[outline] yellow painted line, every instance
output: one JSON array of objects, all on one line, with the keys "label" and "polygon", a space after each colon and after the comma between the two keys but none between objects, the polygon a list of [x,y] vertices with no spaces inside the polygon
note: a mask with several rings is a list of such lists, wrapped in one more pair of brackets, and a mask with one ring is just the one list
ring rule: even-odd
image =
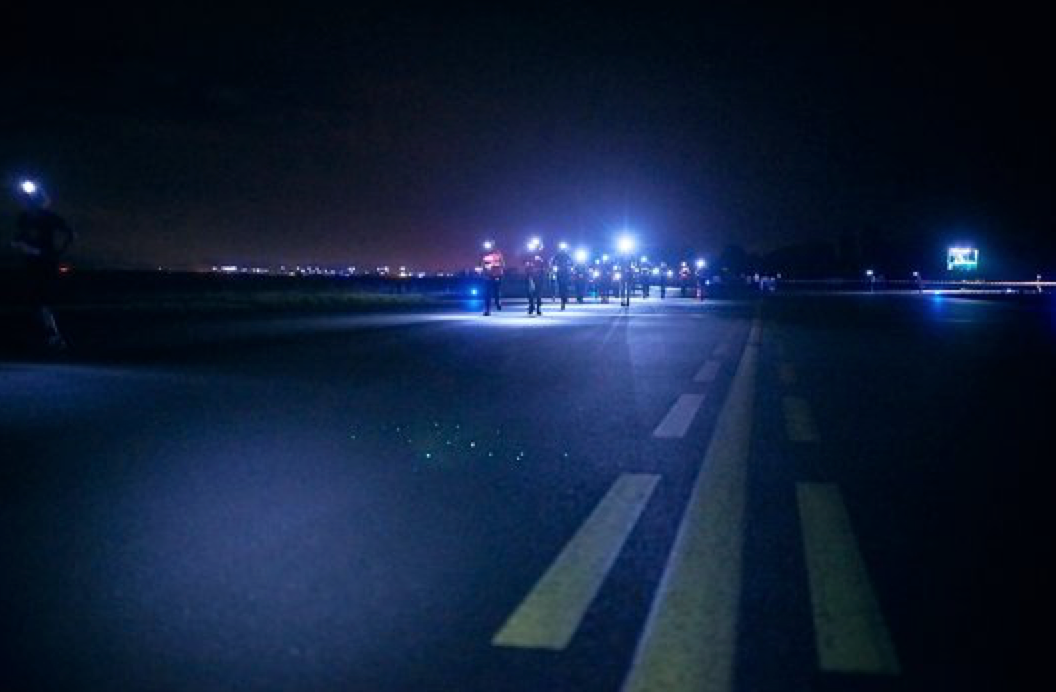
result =
[{"label": "yellow painted line", "polygon": [[792,386],[796,384],[797,380],[797,374],[794,366],[788,363],[782,363],[779,367],[779,375],[781,383],[786,386]]},{"label": "yellow painted line", "polygon": [[863,560],[857,546],[849,516],[837,485],[827,483],[799,483],[796,488],[809,581],[819,668],[826,672],[886,674],[893,675],[899,673],[899,663]]},{"label": "yellow painted line", "polygon": [[815,442],[819,438],[810,406],[806,400],[800,397],[792,396],[786,396],[782,399],[787,437],[794,442]]},{"label": "yellow painted line", "polygon": [[649,499],[659,479],[657,474],[622,474],[519,606],[492,639],[494,646],[562,650],[568,645]]},{"label": "yellow painted line", "polygon": [[759,324],[756,320],[694,485],[629,672],[622,689],[626,692],[691,690],[707,692],[726,692],[733,687],[738,613],[741,588],[747,469],[752,423],[752,412],[759,345]]}]

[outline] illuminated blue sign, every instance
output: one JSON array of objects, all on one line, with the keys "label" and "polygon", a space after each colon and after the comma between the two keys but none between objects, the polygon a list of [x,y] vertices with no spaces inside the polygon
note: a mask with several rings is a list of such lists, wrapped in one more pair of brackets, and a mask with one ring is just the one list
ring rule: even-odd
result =
[{"label": "illuminated blue sign", "polygon": [[948,249],[947,269],[951,271],[975,271],[978,267],[978,260],[979,254],[978,249],[966,247],[952,247]]}]

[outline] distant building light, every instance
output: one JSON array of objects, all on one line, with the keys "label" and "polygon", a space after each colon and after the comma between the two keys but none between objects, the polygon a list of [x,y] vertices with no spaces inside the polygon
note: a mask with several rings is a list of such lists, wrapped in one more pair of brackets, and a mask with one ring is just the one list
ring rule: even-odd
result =
[{"label": "distant building light", "polygon": [[224,273],[233,273],[238,272],[239,268],[235,265],[220,265],[220,271]]}]

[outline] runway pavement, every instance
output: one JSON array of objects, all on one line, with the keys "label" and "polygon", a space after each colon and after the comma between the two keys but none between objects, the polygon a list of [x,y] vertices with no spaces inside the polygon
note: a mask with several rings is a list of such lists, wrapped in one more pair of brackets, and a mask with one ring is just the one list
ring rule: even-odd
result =
[{"label": "runway pavement", "polygon": [[671,299],[545,309],[537,319],[516,302],[484,319],[473,304],[444,312],[139,321],[117,316],[68,324],[77,351],[64,362],[8,362],[0,366],[0,492],[2,689],[331,690],[852,690],[1014,689],[1024,674],[1043,670],[1043,642],[1026,628],[1051,623],[1051,411],[1056,313],[1050,303],[875,294],[726,301]]}]

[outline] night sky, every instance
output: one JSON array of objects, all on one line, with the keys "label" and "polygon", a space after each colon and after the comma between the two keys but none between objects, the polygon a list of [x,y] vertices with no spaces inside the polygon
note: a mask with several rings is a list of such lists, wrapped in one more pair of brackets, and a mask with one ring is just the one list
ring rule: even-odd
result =
[{"label": "night sky", "polygon": [[[40,3],[5,14],[0,31],[0,68],[4,97],[0,121],[0,173],[9,185],[25,174],[42,179],[55,207],[80,229],[79,262],[115,266],[190,265],[229,262],[415,265],[426,269],[470,266],[483,236],[518,246],[529,233],[602,247],[626,223],[654,251],[713,255],[731,242],[759,252],[865,229],[890,243],[940,254],[948,241],[972,241],[1017,270],[1056,269],[1056,191],[1051,28],[1040,16],[1002,2],[986,12],[961,4],[948,11],[880,7],[768,11],[755,7],[633,12],[607,7],[520,12],[364,10],[356,3],[231,11],[185,4],[167,12],[145,3],[123,8],[66,10],[60,5]],[[15,207],[5,198],[2,211],[10,219]]]}]

